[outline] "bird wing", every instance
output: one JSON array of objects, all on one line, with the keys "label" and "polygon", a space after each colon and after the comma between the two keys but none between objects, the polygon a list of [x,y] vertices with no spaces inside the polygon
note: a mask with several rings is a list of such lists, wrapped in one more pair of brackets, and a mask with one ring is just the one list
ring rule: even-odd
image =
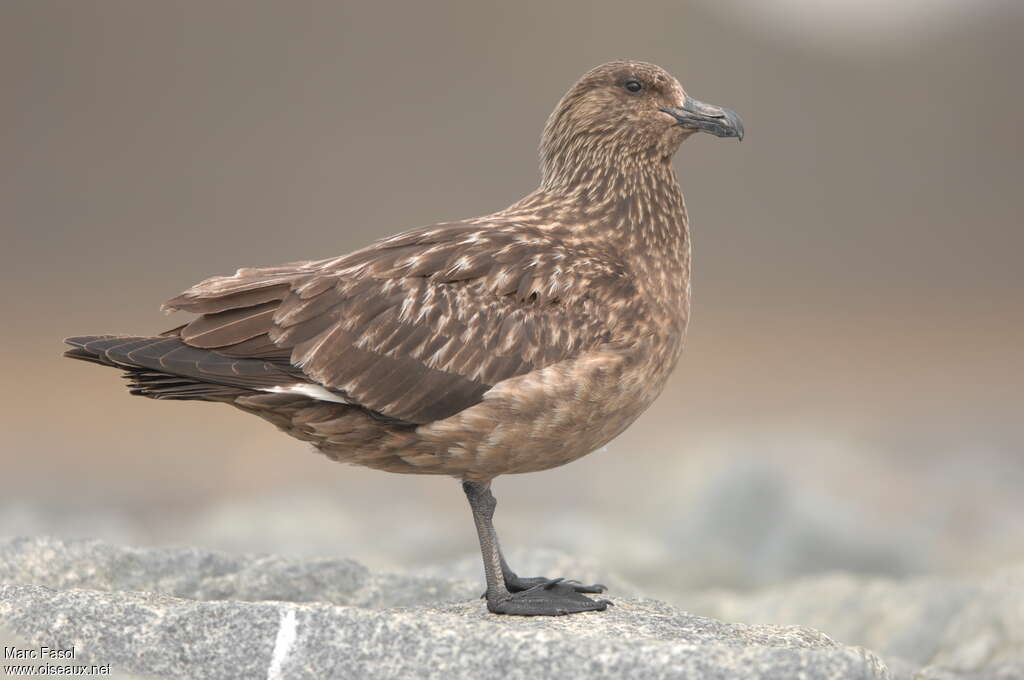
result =
[{"label": "bird wing", "polygon": [[201,316],[172,332],[188,344],[236,357],[257,357],[281,362],[308,381],[328,389],[345,401],[408,423],[424,423],[448,417],[479,402],[486,391],[499,382],[576,356],[610,341],[623,310],[636,307],[638,297],[626,269],[610,254],[594,246],[570,245],[537,228],[516,224],[500,225],[465,222],[430,227],[395,236],[341,258],[262,269],[243,269],[233,276],[208,279],[166,303],[165,308],[197,312]]}]

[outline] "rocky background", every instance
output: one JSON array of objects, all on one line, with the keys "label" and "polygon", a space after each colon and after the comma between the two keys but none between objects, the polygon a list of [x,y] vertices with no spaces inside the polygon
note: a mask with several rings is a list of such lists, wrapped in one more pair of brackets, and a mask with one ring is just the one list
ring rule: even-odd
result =
[{"label": "rocky background", "polygon": [[704,589],[676,592],[661,602],[643,598],[643,589],[602,566],[552,550],[514,551],[508,557],[522,574],[566,574],[583,581],[607,583],[615,605],[606,611],[553,619],[489,616],[479,595],[483,588],[476,556],[407,573],[372,571],[355,560],[226,553],[190,548],[130,548],[96,541],[41,538],[10,538],[0,543],[0,642],[13,647],[76,647],[76,663],[110,664],[119,677],[272,678],[369,677],[556,677],[775,678],[1012,679],[1024,677],[1024,564],[953,577],[880,578],[839,573],[800,578],[783,585],[744,590]]},{"label": "rocky background", "polygon": [[[487,614],[479,597],[480,579],[463,578],[463,566],[444,568],[444,576],[375,573],[351,559],[297,560],[271,556],[231,555],[192,549],[145,549],[118,547],[99,542],[37,538],[7,540],[0,547],[0,608],[7,643],[27,649],[30,644],[77,649],[75,663],[108,663],[120,673],[162,677],[227,678],[371,677],[775,678],[1020,678],[1024,670],[1024,566],[961,579],[873,579],[834,575],[746,593],[704,591],[685,594],[678,606],[634,596],[635,589],[606,571],[552,551],[514,555],[523,572],[570,573],[586,581],[607,580],[617,600],[610,610],[560,618],[497,617]],[[726,623],[700,614],[749,623]],[[794,621],[808,621],[828,635]]]}]

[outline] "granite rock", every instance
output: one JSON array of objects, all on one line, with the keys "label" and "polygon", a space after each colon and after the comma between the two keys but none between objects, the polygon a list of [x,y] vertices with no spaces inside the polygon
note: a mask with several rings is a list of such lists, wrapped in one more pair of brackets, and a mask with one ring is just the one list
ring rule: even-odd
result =
[{"label": "granite rock", "polygon": [[706,590],[678,595],[676,601],[701,614],[731,621],[780,624],[797,623],[811,626],[849,644],[864,645],[883,656],[895,677],[920,680],[1024,678],[1024,563],[957,576],[924,576],[902,579],[871,577],[834,573],[748,592]]},{"label": "granite rock", "polygon": [[41,585],[58,590],[83,589],[110,591],[147,591],[196,600],[218,600],[316,602],[365,607],[407,606],[472,597],[481,594],[480,586],[470,582],[443,578],[374,573],[354,560],[332,558],[297,560],[265,555],[232,555],[193,548],[141,548],[118,546],[91,540],[71,540],[47,537],[0,539],[0,582]]},{"label": "granite rock", "polygon": [[553,618],[498,617],[488,614],[478,595],[480,583],[439,578],[377,575],[348,560],[291,561],[272,557],[233,556],[190,549],[143,549],[115,547],[98,542],[37,538],[0,541],[0,622],[15,635],[32,644],[75,648],[83,661],[111,664],[116,671],[152,677],[228,678],[542,678],[788,678],[879,679],[891,677],[881,659],[865,649],[843,645],[808,627],[734,624],[688,614],[653,600],[617,597],[608,611]]}]

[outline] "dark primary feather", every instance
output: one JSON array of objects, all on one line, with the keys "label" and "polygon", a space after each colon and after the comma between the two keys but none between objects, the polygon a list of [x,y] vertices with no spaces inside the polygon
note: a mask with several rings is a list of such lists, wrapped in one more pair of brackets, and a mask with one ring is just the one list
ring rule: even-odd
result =
[{"label": "dark primary feather", "polygon": [[268,366],[280,366],[281,375],[295,375],[343,394],[347,400],[385,416],[417,424],[445,418],[474,404],[496,383],[576,356],[608,341],[634,291],[623,267],[612,254],[592,245],[569,245],[548,231],[519,224],[477,221],[429,227],[393,237],[340,259],[240,271],[234,276],[208,279],[168,302],[165,307],[199,313],[200,317],[171,332],[184,344],[226,358],[261,360]]},{"label": "dark primary feather", "polygon": [[83,336],[69,338],[65,341],[73,347],[64,356],[125,369],[133,393],[156,398],[187,399],[236,395],[241,391],[257,390],[298,381],[289,365],[259,359],[230,357],[217,352],[192,347],[176,337]]}]

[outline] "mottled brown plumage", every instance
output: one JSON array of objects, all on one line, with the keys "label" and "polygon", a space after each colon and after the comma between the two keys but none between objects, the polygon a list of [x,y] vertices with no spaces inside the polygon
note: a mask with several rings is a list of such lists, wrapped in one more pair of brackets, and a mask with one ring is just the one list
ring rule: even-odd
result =
[{"label": "mottled brown plumage", "polygon": [[743,136],[736,114],[689,99],[675,79],[655,65],[615,61],[588,72],[562,99],[546,124],[541,145],[542,182],[538,189],[504,210],[486,216],[412,230],[338,258],[251,269],[205,280],[164,304],[165,309],[193,312],[197,318],[156,338],[93,336],[69,339],[70,356],[126,369],[133,393],[156,398],[222,401],[260,416],[337,460],[394,472],[451,475],[483,488],[497,475],[541,470],[562,465],[600,447],[632,423],[658,396],[680,355],[689,309],[690,246],[684,201],[670,163],[681,141],[699,128],[721,136]]}]

